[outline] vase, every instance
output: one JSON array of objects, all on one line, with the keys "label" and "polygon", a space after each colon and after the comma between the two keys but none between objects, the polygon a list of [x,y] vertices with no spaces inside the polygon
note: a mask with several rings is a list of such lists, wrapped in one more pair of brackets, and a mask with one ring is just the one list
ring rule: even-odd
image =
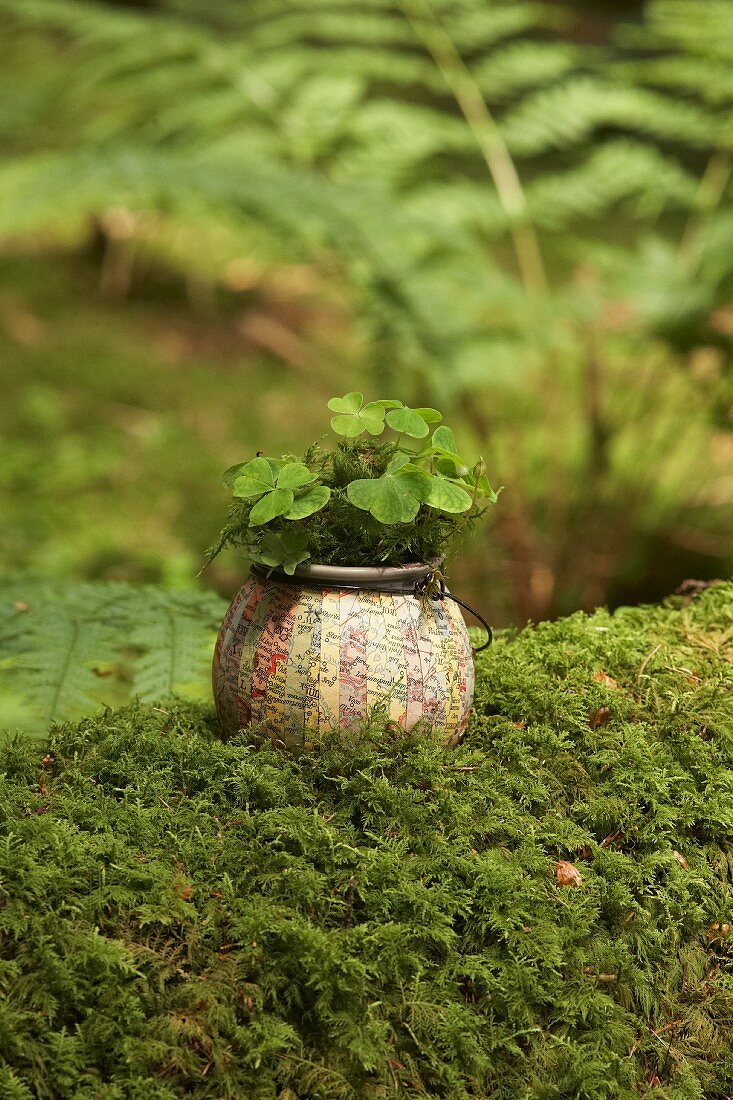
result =
[{"label": "vase", "polygon": [[213,666],[213,691],[220,724],[226,735],[251,725],[266,734],[275,746],[292,750],[310,750],[315,739],[330,730],[355,728],[378,707],[387,719],[407,731],[416,726],[432,731],[448,746],[456,745],[465,731],[473,696],[474,670],[471,645],[461,611],[451,600],[440,597],[429,583],[434,570],[430,565],[372,568],[299,565],[293,577],[256,565],[229,607],[217,638]]}]

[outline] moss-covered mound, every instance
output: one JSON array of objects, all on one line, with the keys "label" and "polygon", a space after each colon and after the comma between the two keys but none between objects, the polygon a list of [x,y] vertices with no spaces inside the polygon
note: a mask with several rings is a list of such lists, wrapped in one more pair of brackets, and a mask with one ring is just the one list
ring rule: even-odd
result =
[{"label": "moss-covered mound", "polygon": [[733,864],[733,740],[729,661],[733,642],[733,586],[719,586],[662,608],[580,615],[503,640],[480,659],[476,713],[464,746],[446,753],[423,738],[400,738],[376,724],[347,749],[334,744],[298,761],[240,739],[222,744],[208,711],[190,706],[133,707],[57,729],[48,745],[18,741],[6,754],[0,797],[0,1096],[167,1100],[174,1097],[249,1098],[554,1098],[729,1098],[733,1089],[733,1003],[727,974]]}]

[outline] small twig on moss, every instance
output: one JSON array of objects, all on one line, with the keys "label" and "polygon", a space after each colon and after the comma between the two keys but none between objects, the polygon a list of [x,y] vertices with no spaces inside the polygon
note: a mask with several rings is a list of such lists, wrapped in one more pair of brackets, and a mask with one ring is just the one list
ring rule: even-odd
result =
[{"label": "small twig on moss", "polygon": [[637,684],[640,684],[642,677],[647,666],[656,653],[662,648],[662,643],[657,644],[645,658],[641,665],[637,674],[636,680]]}]

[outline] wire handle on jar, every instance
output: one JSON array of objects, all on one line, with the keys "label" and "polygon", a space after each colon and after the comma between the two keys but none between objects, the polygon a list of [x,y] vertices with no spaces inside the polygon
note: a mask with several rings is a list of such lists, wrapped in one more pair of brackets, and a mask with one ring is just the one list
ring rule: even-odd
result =
[{"label": "wire handle on jar", "polygon": [[490,646],[493,640],[493,632],[491,627],[480,613],[452,593],[447,591],[444,578],[440,571],[435,570],[422,580],[415,583],[415,594],[419,596],[425,595],[434,600],[450,599],[478,619],[487,633],[487,640],[480,646],[471,646],[474,654],[481,652]]}]

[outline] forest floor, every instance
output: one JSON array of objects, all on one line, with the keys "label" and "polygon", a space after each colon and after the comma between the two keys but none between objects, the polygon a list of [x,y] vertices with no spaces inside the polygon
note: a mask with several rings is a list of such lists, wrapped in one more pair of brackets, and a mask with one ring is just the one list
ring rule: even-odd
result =
[{"label": "forest floor", "polygon": [[730,972],[733,860],[733,586],[721,584],[659,606],[583,614],[504,636],[479,660],[475,709],[465,742],[450,753],[426,735],[396,736],[378,716],[345,744],[333,736],[299,759],[281,755],[246,732],[222,742],[210,708],[192,703],[136,704],[54,728],[46,741],[17,738],[6,748],[0,790],[0,989],[0,1093],[9,1100],[40,1098],[171,1100],[175,1098],[440,1098],[725,1100],[733,1089],[733,1003]]}]

